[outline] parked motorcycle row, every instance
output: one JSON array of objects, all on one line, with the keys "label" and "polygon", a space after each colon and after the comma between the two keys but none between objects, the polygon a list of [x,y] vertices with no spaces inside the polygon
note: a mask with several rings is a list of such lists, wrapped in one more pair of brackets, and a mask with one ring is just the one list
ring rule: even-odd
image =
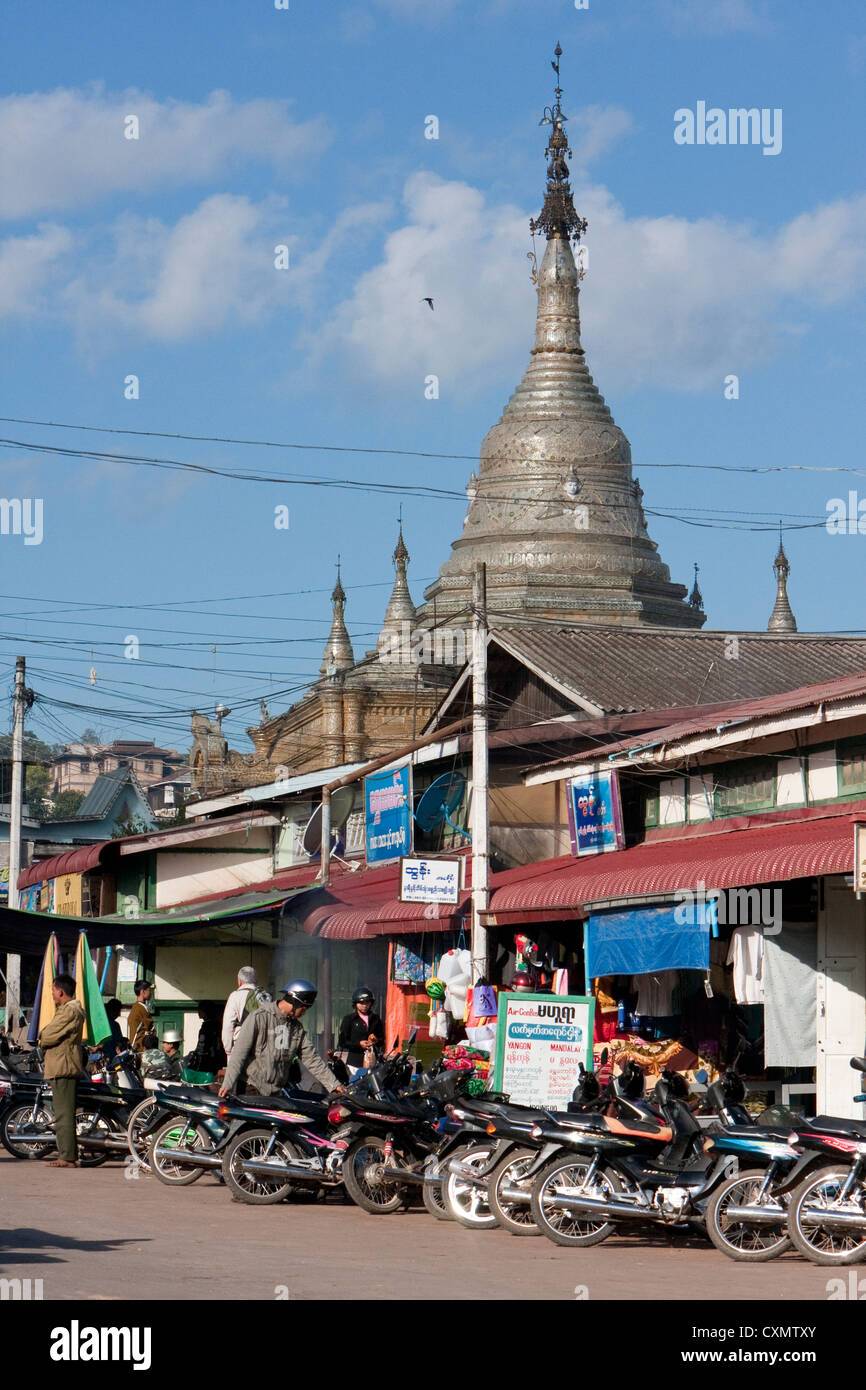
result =
[{"label": "parked motorcycle row", "polygon": [[[447,1070],[441,1060],[422,1073],[412,1064],[412,1039],[331,1098],[290,1087],[275,1097],[218,1097],[215,1089],[169,1082],[147,1090],[131,1052],[79,1085],[77,1119],[80,1162],[95,1166],[117,1156],[169,1186],[186,1186],[212,1171],[237,1201],[256,1205],[278,1203],[300,1192],[342,1188],[355,1204],[373,1215],[397,1211],[416,1195],[434,1217],[477,1229],[501,1227],[518,1236],[543,1235],[560,1246],[590,1247],[617,1233],[645,1231],[648,1226],[705,1232],[717,1249],[737,1261],[768,1261],[792,1247],[818,1265],[846,1265],[866,1259],[866,1121],[824,1116],[777,1126],[760,1124],[745,1110],[743,1081],[732,1071],[709,1086],[703,1104],[711,1119],[702,1127],[681,1076],[665,1071],[648,1097],[642,1070],[632,1063],[602,1088],[594,1072],[584,1072],[566,1112],[524,1108],[493,1092],[471,1097],[466,1072]],[[7,1059],[0,1061],[0,1134],[6,1150],[22,1160],[44,1158],[54,1150],[50,1084]],[[855,1058],[851,1068],[866,1073],[866,1058]]]}]

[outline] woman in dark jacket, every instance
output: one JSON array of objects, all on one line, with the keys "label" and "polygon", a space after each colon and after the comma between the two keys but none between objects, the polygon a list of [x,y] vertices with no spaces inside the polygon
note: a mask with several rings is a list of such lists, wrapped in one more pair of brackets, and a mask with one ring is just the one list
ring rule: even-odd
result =
[{"label": "woman in dark jacket", "polygon": [[222,1003],[216,1004],[212,1001],[204,1001],[199,1005],[198,1013],[201,1023],[195,1050],[183,1063],[192,1069],[216,1075],[226,1064],[226,1057],[221,1040],[221,1025]]},{"label": "woman in dark jacket", "polygon": [[373,1011],[374,996],[368,988],[358,988],[352,996],[353,1012],[344,1017],[341,1024],[338,1043],[338,1051],[345,1051],[347,1065],[357,1071],[363,1068],[365,1050],[375,1046],[381,1049],[384,1043],[384,1024],[380,1016]]}]

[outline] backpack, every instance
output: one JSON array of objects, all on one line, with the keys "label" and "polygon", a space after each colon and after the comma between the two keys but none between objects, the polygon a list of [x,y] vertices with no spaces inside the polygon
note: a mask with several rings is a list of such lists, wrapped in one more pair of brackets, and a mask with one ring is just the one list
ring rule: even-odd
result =
[{"label": "backpack", "polygon": [[266,991],[259,987],[254,987],[248,991],[247,998],[243,1011],[243,1016],[244,1022],[250,1014],[255,1012],[264,1004],[272,1002],[271,996]]}]

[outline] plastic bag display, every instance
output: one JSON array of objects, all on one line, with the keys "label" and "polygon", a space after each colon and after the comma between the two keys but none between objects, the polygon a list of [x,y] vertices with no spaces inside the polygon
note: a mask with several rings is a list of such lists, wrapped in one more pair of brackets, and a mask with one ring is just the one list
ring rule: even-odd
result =
[{"label": "plastic bag display", "polygon": [[446,986],[444,1005],[456,1020],[462,1022],[466,1016],[466,1004],[467,994],[471,981],[471,954],[468,949],[448,951],[442,958],[439,965],[439,976]]}]

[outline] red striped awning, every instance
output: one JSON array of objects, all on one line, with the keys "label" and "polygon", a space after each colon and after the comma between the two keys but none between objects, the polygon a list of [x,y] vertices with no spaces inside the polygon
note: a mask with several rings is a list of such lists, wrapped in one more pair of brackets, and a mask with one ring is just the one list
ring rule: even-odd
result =
[{"label": "red striped awning", "polygon": [[110,847],[116,850],[118,846],[117,839],[75,848],[53,857],[38,861],[20,873],[18,879],[18,891],[40,882],[74,873],[83,873],[95,868],[102,862],[103,851]]},{"label": "red striped awning", "polygon": [[592,903],[673,894],[682,889],[742,887],[853,871],[853,813],[863,808],[848,804],[840,814],[839,808],[812,808],[798,812],[795,820],[783,812],[763,818],[766,823],[757,825],[757,818],[748,818],[745,829],[740,818],[726,827],[690,836],[681,832],[671,839],[657,839],[620,851],[581,860],[568,856],[496,876],[487,921],[491,925],[571,915],[581,917]]}]

